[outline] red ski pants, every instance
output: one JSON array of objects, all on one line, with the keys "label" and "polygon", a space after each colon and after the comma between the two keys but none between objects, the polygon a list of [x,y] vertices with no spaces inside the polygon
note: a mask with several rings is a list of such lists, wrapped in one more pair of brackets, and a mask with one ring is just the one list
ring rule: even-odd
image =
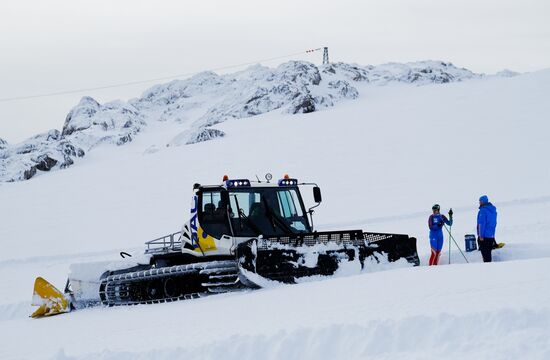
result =
[{"label": "red ski pants", "polygon": [[441,251],[434,250],[432,247],[431,251],[431,255],[429,260],[429,264],[430,266],[434,265],[438,265],[439,260]]}]

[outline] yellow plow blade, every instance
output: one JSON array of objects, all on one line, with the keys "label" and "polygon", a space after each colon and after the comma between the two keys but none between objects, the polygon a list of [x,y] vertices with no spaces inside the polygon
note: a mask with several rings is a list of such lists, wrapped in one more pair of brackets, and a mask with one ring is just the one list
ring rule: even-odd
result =
[{"label": "yellow plow blade", "polygon": [[47,281],[41,277],[37,277],[35,281],[34,288],[32,305],[40,307],[30,316],[33,318],[38,318],[38,317],[55,315],[69,311],[69,300],[60,291]]}]

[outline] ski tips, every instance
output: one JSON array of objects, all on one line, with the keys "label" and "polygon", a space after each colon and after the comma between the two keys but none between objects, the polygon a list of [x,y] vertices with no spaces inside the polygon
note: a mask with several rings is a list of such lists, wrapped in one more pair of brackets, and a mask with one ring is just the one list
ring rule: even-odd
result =
[{"label": "ski tips", "polygon": [[38,306],[38,309],[34,311],[31,315],[32,318],[37,318],[45,316],[49,316],[67,312],[69,311],[69,301],[64,294],[43,278],[41,277],[37,277],[34,284],[34,287],[32,303],[33,306]]}]

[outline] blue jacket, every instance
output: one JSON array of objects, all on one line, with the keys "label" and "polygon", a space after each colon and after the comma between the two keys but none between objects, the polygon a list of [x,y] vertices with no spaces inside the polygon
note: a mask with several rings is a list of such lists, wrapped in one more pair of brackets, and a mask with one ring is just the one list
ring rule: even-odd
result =
[{"label": "blue jacket", "polygon": [[428,220],[428,227],[429,225],[430,232],[442,232],[442,228],[444,224],[446,224],[450,226],[452,226],[452,219],[448,221],[447,217],[441,214],[431,214]]},{"label": "blue jacket", "polygon": [[477,232],[479,237],[486,238],[494,238],[497,222],[497,212],[496,207],[489,202],[480,206],[477,218]]}]

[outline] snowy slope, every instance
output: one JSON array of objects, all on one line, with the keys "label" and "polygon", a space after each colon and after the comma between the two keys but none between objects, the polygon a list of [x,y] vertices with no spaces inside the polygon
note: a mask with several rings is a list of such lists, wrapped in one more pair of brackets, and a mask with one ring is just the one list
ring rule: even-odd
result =
[{"label": "snowy slope", "polygon": [[[225,295],[178,303],[120,308],[93,309],[42,320],[23,319],[4,321],[2,327],[8,329],[1,351],[4,359],[16,354],[24,358],[54,357],[60,359],[186,359],[191,358],[232,359],[367,358],[382,359],[465,358],[510,359],[516,358],[545,359],[550,355],[550,345],[547,340],[550,330],[549,287],[550,275],[540,269],[548,269],[550,259],[497,263],[490,267],[482,264],[398,270],[258,291]],[[33,343],[32,347],[23,346],[15,339],[27,339],[23,343]],[[62,333],[49,335],[53,331]]]},{"label": "snowy slope", "polygon": [[[4,249],[0,254],[0,358],[114,359],[137,358],[366,358],[525,358],[542,359],[550,357],[550,215],[550,169],[543,163],[550,152],[547,95],[550,91],[550,70],[508,78],[488,77],[447,84],[429,84],[419,87],[393,82],[382,86],[366,81],[354,83],[359,98],[319,112],[288,116],[277,111],[215,125],[225,137],[186,146],[165,146],[180,132],[180,124],[149,125],[127,145],[117,148],[101,146],[88,153],[84,161],[66,171],[58,171],[24,182],[0,183],[0,238]],[[419,238],[419,253],[424,264],[428,255],[426,220],[433,202],[455,209],[454,235],[461,245],[464,234],[474,232],[477,197],[486,192],[499,210],[498,239],[508,246],[494,254],[497,262],[483,265],[478,252],[467,254],[472,264],[466,264],[454,248],[450,266],[399,269],[169,304],[88,310],[41,320],[27,319],[34,276],[41,275],[62,287],[71,262],[115,259],[121,250],[139,253],[143,241],[178,229],[187,215],[192,183],[219,183],[223,174],[253,177],[271,171],[276,177],[286,172],[301,179],[319,182],[325,198],[314,219],[320,229],[361,228],[366,230],[408,233]],[[446,247],[441,261],[449,261]]]},{"label": "snowy slope", "polygon": [[[367,82],[382,85],[392,82],[399,82],[415,84],[443,83],[459,81],[482,76],[454,66],[450,63],[431,61],[402,64],[391,64],[364,67],[342,63],[337,63],[319,68],[312,63],[291,61],[273,69],[257,65],[240,72],[223,76],[210,72],[203,72],[185,80],[177,80],[150,88],[141,97],[127,102],[117,101],[101,104],[90,97],[85,97],[68,113],[61,131],[54,129],[12,146],[0,138],[0,180],[9,182],[29,179],[40,173],[70,166],[95,148],[108,144],[120,146],[130,142],[148,127],[168,127],[175,137],[163,145],[173,146],[191,144],[225,136],[224,132],[210,127],[229,119],[250,117],[276,110],[289,114],[307,113],[331,106],[344,99],[356,99],[359,93],[352,83]],[[168,121],[169,126],[161,126]],[[155,146],[149,151],[157,151]]]}]

